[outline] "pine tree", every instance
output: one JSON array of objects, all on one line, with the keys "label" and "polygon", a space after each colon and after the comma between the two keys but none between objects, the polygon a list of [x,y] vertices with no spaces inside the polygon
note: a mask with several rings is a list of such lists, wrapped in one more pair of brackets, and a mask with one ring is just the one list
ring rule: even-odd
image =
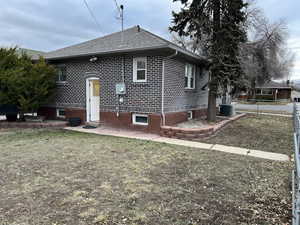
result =
[{"label": "pine tree", "polygon": [[239,53],[238,51],[240,43],[246,41],[246,32],[244,31],[243,24],[246,20],[246,16],[243,10],[247,5],[243,0],[193,0],[191,3],[187,0],[173,0],[176,1],[180,1],[184,6],[181,11],[177,13],[173,12],[173,26],[169,28],[171,31],[178,32],[179,36],[189,36],[201,42],[203,37],[208,37],[207,52],[211,62],[209,88],[208,111],[208,121],[216,121],[216,100],[218,92],[218,89],[221,85],[226,91],[228,86],[237,84],[243,73],[239,64],[238,57]]},{"label": "pine tree", "polygon": [[14,105],[18,107],[21,113],[31,112],[35,112],[41,105],[46,103],[53,94],[56,86],[55,80],[56,72],[53,66],[47,65],[44,59],[40,58],[37,62],[33,63],[30,57],[25,54],[19,55],[16,52],[16,48],[7,49],[3,48],[0,48],[0,104],[5,104]]}]

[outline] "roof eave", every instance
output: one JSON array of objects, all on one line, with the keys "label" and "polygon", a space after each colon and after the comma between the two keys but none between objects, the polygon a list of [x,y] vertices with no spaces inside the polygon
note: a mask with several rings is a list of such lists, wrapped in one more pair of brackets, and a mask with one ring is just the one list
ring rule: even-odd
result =
[{"label": "roof eave", "polygon": [[43,57],[47,60],[56,60],[72,58],[84,57],[93,56],[106,55],[120,53],[125,53],[141,51],[148,50],[153,50],[157,49],[157,50],[166,48],[168,46],[164,45],[159,46],[155,47],[139,48],[124,49],[111,51],[100,52],[96,52],[83,54],[78,54],[65,56],[53,57],[49,57],[45,56]]},{"label": "roof eave", "polygon": [[121,54],[125,53],[138,52],[142,51],[153,50],[170,49],[175,50],[183,54],[193,58],[193,59],[203,61],[208,61],[205,58],[189,52],[187,51],[182,50],[178,48],[176,48],[167,44],[165,45],[157,46],[153,47],[141,48],[137,48],[125,49],[110,51],[101,52],[97,52],[82,54],[70,55],[66,56],[52,57],[42,56],[47,60],[59,60],[71,58],[85,57],[92,56],[96,56],[114,54],[121,53]]},{"label": "roof eave", "polygon": [[184,50],[178,47],[174,47],[173,45],[168,45],[168,47],[174,50],[177,50],[178,52],[182,52],[181,53],[191,57],[197,60],[204,61],[208,61],[205,57],[195,54],[186,50]]}]

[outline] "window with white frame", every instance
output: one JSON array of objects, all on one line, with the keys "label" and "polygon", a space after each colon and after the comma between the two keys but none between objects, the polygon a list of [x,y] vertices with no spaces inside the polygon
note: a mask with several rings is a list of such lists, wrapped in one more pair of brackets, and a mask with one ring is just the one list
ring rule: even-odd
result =
[{"label": "window with white frame", "polygon": [[133,124],[140,125],[148,125],[148,115],[142,114],[132,114],[132,120]]},{"label": "window with white frame", "polygon": [[58,118],[65,118],[65,109],[59,108],[60,109],[56,109],[56,114]]},{"label": "window with white frame", "polygon": [[148,58],[144,57],[133,58],[133,81],[136,82],[146,82],[147,80],[147,59]]},{"label": "window with white frame", "polygon": [[262,90],[260,89],[256,89],[256,93],[257,95],[261,95],[262,94]]},{"label": "window with white frame", "polygon": [[59,82],[66,82],[66,67],[64,66],[59,66],[55,69],[57,70],[57,74],[56,81]]},{"label": "window with white frame", "polygon": [[192,111],[188,111],[187,113],[188,115],[188,120],[189,120],[193,119],[193,112]]},{"label": "window with white frame", "polygon": [[185,88],[188,89],[194,89],[195,87],[195,78],[196,70],[196,66],[191,64],[187,63],[185,67]]}]

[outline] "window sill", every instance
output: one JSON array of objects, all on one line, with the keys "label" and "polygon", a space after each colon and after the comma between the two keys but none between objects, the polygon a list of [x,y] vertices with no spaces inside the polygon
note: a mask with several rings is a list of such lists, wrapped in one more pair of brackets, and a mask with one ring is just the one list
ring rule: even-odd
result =
[{"label": "window sill", "polygon": [[59,81],[55,83],[59,86],[67,86],[68,84],[68,82],[64,81]]},{"label": "window sill", "polygon": [[150,124],[137,123],[133,123],[135,122],[131,123],[135,126],[140,126],[144,127],[149,125]]},{"label": "window sill", "polygon": [[133,83],[147,83],[147,80],[143,80],[137,81],[138,80],[133,80]]},{"label": "window sill", "polygon": [[196,89],[194,88],[185,88],[184,91],[187,92],[196,92]]},{"label": "window sill", "polygon": [[133,81],[132,86],[137,86],[148,87],[150,84],[146,82],[134,82]]}]

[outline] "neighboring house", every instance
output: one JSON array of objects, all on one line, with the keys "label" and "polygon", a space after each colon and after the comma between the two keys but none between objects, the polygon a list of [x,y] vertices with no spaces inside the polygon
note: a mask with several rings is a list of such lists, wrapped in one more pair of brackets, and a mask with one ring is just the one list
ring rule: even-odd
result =
[{"label": "neighboring house", "polygon": [[159,132],[161,125],[172,125],[186,120],[190,117],[195,117],[206,114],[208,95],[207,85],[208,81],[207,60],[141,28],[138,26],[89,41],[43,54],[46,60],[58,68],[57,94],[52,102],[39,110],[39,114],[59,118],[80,117],[83,122],[98,122],[118,126],[143,129],[152,132]]},{"label": "neighboring house", "polygon": [[272,81],[269,82],[265,84],[256,87],[256,97],[257,99],[274,100],[291,100],[291,94],[292,88],[288,85],[285,83],[280,83]]},{"label": "neighboring house", "polygon": [[44,52],[35,50],[23,48],[17,48],[16,50],[17,54],[21,55],[21,54],[25,53],[29,56],[33,58],[36,58],[46,53]]}]

